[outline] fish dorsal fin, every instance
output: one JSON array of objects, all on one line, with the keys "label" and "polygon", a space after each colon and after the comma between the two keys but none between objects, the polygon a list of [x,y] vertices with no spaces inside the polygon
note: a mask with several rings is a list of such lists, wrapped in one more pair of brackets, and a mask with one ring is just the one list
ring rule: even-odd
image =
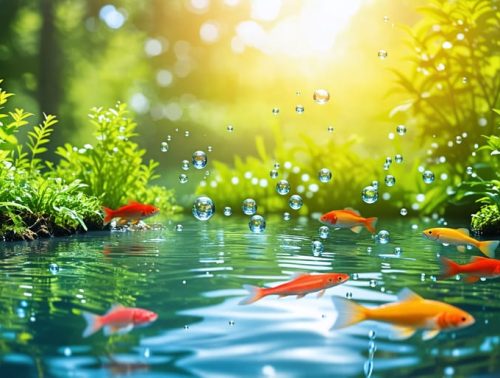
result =
[{"label": "fish dorsal fin", "polygon": [[120,304],[115,304],[117,303],[113,304],[107,312],[106,315],[107,315],[117,310],[124,308],[124,306]]},{"label": "fish dorsal fin", "polygon": [[408,288],[403,288],[397,295],[398,299],[401,301],[421,301],[425,299],[423,298]]},{"label": "fish dorsal fin", "polygon": [[128,205],[140,205],[140,203],[135,200],[128,200]]},{"label": "fish dorsal fin", "polygon": [[432,329],[430,330],[425,330],[422,335],[422,340],[427,341],[425,340],[429,340],[437,336],[440,332],[440,330],[438,329]]},{"label": "fish dorsal fin", "polygon": [[469,230],[465,228],[459,228],[455,230],[467,236],[471,235],[470,234]]},{"label": "fish dorsal fin", "polygon": [[390,338],[394,340],[402,340],[407,339],[414,335],[415,331],[416,333],[416,328],[406,327],[394,327],[390,335]]},{"label": "fish dorsal fin", "polygon": [[360,216],[360,212],[352,208],[348,207],[345,207],[343,211],[350,214],[358,216]]}]

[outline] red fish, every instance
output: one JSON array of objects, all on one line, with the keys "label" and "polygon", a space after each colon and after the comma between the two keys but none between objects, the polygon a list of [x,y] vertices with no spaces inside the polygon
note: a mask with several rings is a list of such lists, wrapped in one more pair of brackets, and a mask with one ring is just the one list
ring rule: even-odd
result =
[{"label": "red fish", "polygon": [[290,281],[272,288],[261,288],[250,285],[244,285],[244,288],[250,292],[249,296],[244,299],[239,303],[240,305],[252,303],[268,295],[277,295],[281,296],[296,295],[298,299],[309,293],[319,291],[318,297],[321,297],[324,293],[326,289],[343,283],[349,279],[349,274],[338,273],[314,274],[302,273],[304,274],[300,274]]},{"label": "red fish", "polygon": [[469,264],[460,265],[453,261],[444,257],[441,257],[441,268],[442,272],[440,278],[443,279],[459,274],[467,275],[466,282],[472,283],[478,281],[480,277],[493,278],[500,277],[500,260],[478,256],[474,256]]},{"label": "red fish", "polygon": [[124,224],[130,221],[133,223],[137,223],[142,219],[150,217],[154,215],[159,212],[159,208],[152,205],[144,204],[139,203],[134,201],[130,201],[127,205],[123,206],[116,210],[108,209],[110,208],[103,207],[104,213],[105,213],[104,224],[110,223],[112,219],[116,218],[120,218],[119,224]]},{"label": "red fish", "polygon": [[375,227],[377,221],[377,217],[366,218],[362,217],[358,211],[348,208],[342,210],[334,210],[322,215],[319,220],[326,225],[338,228],[350,228],[352,232],[358,233],[362,230],[363,226],[370,232],[373,234],[376,232]]},{"label": "red fish", "polygon": [[146,325],[156,320],[158,316],[156,313],[140,308],[130,308],[119,305],[114,305],[105,315],[100,316],[87,312],[82,313],[87,322],[87,326],[83,333],[83,337],[87,337],[98,331],[104,327],[104,332],[106,336],[114,333],[125,333],[137,326],[141,326]]}]

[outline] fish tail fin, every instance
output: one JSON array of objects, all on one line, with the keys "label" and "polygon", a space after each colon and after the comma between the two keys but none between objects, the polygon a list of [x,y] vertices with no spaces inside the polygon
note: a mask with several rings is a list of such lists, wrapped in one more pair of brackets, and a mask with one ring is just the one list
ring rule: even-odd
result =
[{"label": "fish tail fin", "polygon": [[243,288],[248,291],[249,291],[249,295],[239,302],[240,305],[244,305],[253,303],[260,299],[264,296],[264,291],[263,289],[256,286],[250,285],[243,285]]},{"label": "fish tail fin", "polygon": [[459,273],[460,271],[460,265],[455,262],[454,261],[449,259],[442,256],[440,259],[441,267],[441,273],[439,278],[441,279],[445,279],[449,277],[453,276]]},{"label": "fish tail fin", "polygon": [[375,229],[378,218],[376,217],[370,217],[372,218],[367,218],[365,222],[365,226],[368,231],[373,234],[376,232],[376,229]]},{"label": "fish tail fin", "polygon": [[105,213],[104,221],[104,225],[108,224],[114,217],[114,211],[111,209],[104,207],[103,206],[104,215]]},{"label": "fish tail fin", "polygon": [[500,242],[500,241],[496,240],[497,241],[485,241],[479,242],[478,248],[479,248],[482,253],[489,257],[494,258],[495,256],[495,251],[498,246]]},{"label": "fish tail fin", "polygon": [[87,323],[87,326],[81,336],[85,338],[91,335],[100,330],[101,326],[102,328],[101,318],[100,316],[87,312],[83,311],[82,314]]},{"label": "fish tail fin", "polygon": [[337,311],[337,317],[334,323],[330,329],[340,329],[357,323],[367,319],[367,309],[364,307],[351,300],[336,296],[332,296],[332,301],[334,306]]}]

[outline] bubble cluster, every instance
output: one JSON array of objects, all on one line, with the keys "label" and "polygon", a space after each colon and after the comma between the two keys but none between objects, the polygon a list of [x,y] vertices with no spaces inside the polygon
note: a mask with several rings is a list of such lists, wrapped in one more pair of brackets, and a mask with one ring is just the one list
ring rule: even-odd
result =
[{"label": "bubble cluster", "polygon": [[252,232],[256,233],[260,233],[264,231],[266,227],[266,223],[264,218],[260,215],[253,215],[250,219],[249,224],[249,228]]},{"label": "bubble cluster", "polygon": [[371,185],[370,186],[366,186],[362,191],[362,199],[365,203],[370,204],[371,204],[375,203],[378,199],[378,189]]},{"label": "bubble cluster", "polygon": [[257,209],[257,204],[255,200],[251,198],[246,198],[242,203],[242,210],[245,215],[253,215],[256,213]]},{"label": "bubble cluster", "polygon": [[206,153],[202,151],[195,151],[192,156],[192,163],[195,169],[202,169],[206,167],[208,160]]},{"label": "bubble cluster", "polygon": [[325,104],[329,101],[330,97],[328,90],[324,89],[316,89],[314,92],[313,97],[314,101],[319,104]]},{"label": "bubble cluster", "polygon": [[323,183],[329,182],[332,178],[332,174],[330,170],[326,168],[321,168],[318,174],[319,181]]},{"label": "bubble cluster", "polygon": [[280,180],[276,185],[276,192],[281,195],[285,195],[289,193],[290,191],[290,185],[287,180]]},{"label": "bubble cluster", "polygon": [[300,195],[294,194],[296,195],[292,195],[289,199],[289,204],[290,208],[294,210],[298,210],[302,207],[303,203],[303,201]]},{"label": "bubble cluster", "polygon": [[199,196],[195,201],[192,208],[192,213],[198,220],[205,221],[211,218],[215,212],[215,206],[213,202],[209,197],[205,196]]}]

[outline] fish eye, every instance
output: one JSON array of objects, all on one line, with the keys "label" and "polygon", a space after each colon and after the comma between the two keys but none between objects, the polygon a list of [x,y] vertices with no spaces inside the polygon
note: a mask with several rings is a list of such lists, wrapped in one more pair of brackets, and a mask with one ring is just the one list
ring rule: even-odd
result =
[{"label": "fish eye", "polygon": [[334,281],[330,278],[328,278],[328,282],[332,282]]},{"label": "fish eye", "polygon": [[466,321],[466,317],[462,317],[461,319],[463,323],[464,322]]},{"label": "fish eye", "polygon": [[342,281],[342,277],[340,275],[338,278],[338,281]]},{"label": "fish eye", "polygon": [[428,231],[429,234],[432,234],[432,231]]}]

